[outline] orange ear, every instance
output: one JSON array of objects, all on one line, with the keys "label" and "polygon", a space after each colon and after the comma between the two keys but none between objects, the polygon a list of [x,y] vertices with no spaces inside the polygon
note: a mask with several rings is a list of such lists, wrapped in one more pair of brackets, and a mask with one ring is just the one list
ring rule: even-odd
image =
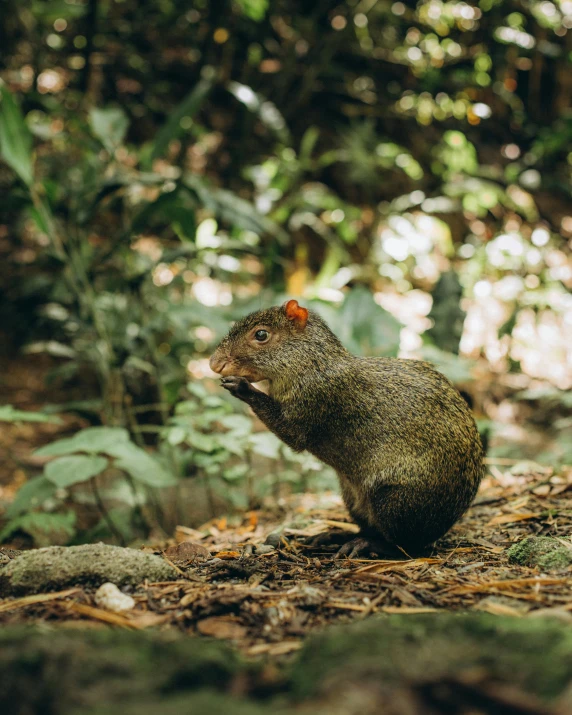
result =
[{"label": "orange ear", "polygon": [[287,318],[293,322],[301,330],[305,328],[308,320],[308,310],[300,306],[296,300],[293,299],[286,302],[284,306]]}]

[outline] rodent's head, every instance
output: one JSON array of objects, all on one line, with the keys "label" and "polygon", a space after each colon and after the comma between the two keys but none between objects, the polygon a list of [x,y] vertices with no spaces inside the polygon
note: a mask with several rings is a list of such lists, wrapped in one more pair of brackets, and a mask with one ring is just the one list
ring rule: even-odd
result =
[{"label": "rodent's head", "polygon": [[257,382],[266,379],[272,380],[293,368],[300,370],[304,369],[304,358],[308,357],[308,365],[316,361],[316,346],[323,342],[320,338],[324,338],[327,346],[333,349],[341,348],[341,344],[318,315],[300,306],[296,300],[289,300],[283,305],[251,313],[234,324],[226,337],[222,340],[210,359],[210,368],[222,376],[243,376],[250,382]]}]

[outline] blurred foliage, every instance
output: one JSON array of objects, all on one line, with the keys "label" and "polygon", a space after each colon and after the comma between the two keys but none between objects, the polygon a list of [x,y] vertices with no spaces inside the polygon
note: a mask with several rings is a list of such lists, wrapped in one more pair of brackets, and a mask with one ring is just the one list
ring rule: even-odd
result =
[{"label": "blurred foliage", "polygon": [[[270,459],[278,479],[298,488],[317,469],[258,430],[239,407],[203,384],[206,356],[234,317],[289,296],[300,296],[322,313],[348,347],[358,354],[423,356],[466,387],[476,361],[485,361],[497,375],[510,372],[549,382],[562,393],[572,386],[572,111],[572,1],[454,0],[315,2],[251,0],[150,0],[142,6],[134,0],[5,0],[0,36],[0,193],[0,256],[9,268],[0,279],[0,307],[6,344],[29,353],[50,353],[57,365],[51,380],[85,386],[86,400],[45,408],[37,419],[64,410],[76,411],[93,424],[74,438],[47,447],[59,456],[20,491],[12,518],[31,534],[26,505],[63,519],[59,529],[69,536],[75,528],[65,509],[102,483],[101,493],[91,495],[103,519],[95,532],[126,540],[152,526],[148,507],[158,514],[156,487],[195,477],[244,508],[271,489],[263,477],[251,484],[258,457]],[[115,430],[117,445],[100,445],[91,429]],[[563,413],[557,437],[566,441],[572,428]],[[18,411],[3,407],[0,420],[27,419]]]}]

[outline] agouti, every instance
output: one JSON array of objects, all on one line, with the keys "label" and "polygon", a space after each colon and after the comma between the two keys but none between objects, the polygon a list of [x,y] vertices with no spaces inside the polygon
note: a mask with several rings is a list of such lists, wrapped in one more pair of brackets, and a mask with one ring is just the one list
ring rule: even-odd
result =
[{"label": "agouti", "polygon": [[[281,306],[255,312],[236,322],[210,359],[210,367],[222,376],[221,385],[250,406],[267,427],[295,451],[307,450],[337,471],[346,507],[361,530],[360,536],[344,545],[338,554],[353,556],[367,549],[390,554],[398,548],[408,554],[418,553],[446,533],[471,504],[483,475],[483,450],[476,426],[465,400],[445,377],[425,362],[404,359],[356,357],[347,351],[319,315],[290,300]],[[250,384],[267,379],[270,383],[268,396]]]}]

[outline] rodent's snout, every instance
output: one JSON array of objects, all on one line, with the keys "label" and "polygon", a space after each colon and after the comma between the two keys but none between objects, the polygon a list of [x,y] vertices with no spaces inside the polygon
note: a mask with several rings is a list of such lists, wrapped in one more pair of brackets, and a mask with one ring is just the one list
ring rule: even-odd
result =
[{"label": "rodent's snout", "polygon": [[228,364],[228,360],[225,356],[221,356],[216,352],[210,357],[209,364],[211,370],[219,374],[224,375],[224,371]]}]

